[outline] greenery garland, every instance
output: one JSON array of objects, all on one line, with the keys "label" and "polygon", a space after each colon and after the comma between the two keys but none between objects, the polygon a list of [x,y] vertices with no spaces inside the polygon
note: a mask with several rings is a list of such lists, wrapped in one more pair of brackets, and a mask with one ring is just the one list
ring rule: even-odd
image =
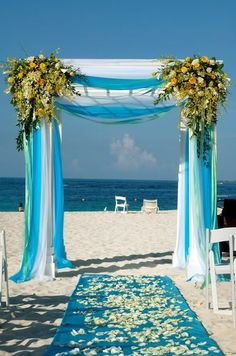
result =
[{"label": "greenery garland", "polygon": [[17,140],[17,150],[23,150],[23,138],[29,139],[30,133],[39,127],[42,120],[46,120],[47,122],[51,122],[53,118],[56,118],[55,107],[55,97],[60,97],[64,96],[70,98],[77,92],[70,78],[76,75],[81,75],[79,70],[73,70],[71,66],[65,66],[56,56],[53,52],[48,58],[41,54],[37,56],[31,56],[25,59],[8,59],[5,72],[7,78],[8,88],[4,91],[12,95],[11,102],[16,109],[18,118],[17,121],[17,126],[19,126],[19,132]]},{"label": "greenery garland", "polygon": [[216,124],[217,118],[217,112],[220,105],[224,106],[226,100],[230,79],[223,70],[224,64],[214,58],[209,59],[207,56],[199,56],[195,55],[193,58],[188,57],[183,60],[179,60],[172,58],[165,59],[163,68],[161,74],[158,72],[153,73],[154,76],[161,77],[165,82],[164,88],[158,93],[158,96],[155,100],[155,105],[174,96],[177,100],[177,102],[182,103],[181,116],[181,121],[189,128],[191,133],[197,136],[198,146],[198,156],[205,160],[210,146],[210,142],[209,128]]}]

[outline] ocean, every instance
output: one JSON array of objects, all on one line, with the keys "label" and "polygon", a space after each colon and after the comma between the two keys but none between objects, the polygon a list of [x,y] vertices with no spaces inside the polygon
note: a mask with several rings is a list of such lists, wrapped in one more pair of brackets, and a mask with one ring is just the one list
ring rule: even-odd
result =
[{"label": "ocean", "polygon": [[[85,179],[64,179],[64,186],[65,200],[64,211],[113,211],[115,204],[114,195],[126,196],[129,206],[129,210],[138,211],[141,209],[143,199],[158,199],[160,210],[172,210],[177,208],[177,181],[159,180],[155,181],[143,180],[131,180]],[[24,203],[24,178],[0,178],[0,211],[16,211],[20,202]],[[218,182],[218,206],[222,206],[223,198],[236,198],[236,182],[224,181]]]}]

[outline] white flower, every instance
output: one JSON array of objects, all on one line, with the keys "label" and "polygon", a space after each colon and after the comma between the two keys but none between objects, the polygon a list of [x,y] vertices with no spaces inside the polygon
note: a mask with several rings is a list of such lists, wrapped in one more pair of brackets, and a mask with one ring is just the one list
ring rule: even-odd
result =
[{"label": "white flower", "polygon": [[213,65],[217,62],[215,60],[211,59],[210,62],[211,65]]},{"label": "white flower", "polygon": [[27,62],[33,62],[35,58],[34,56],[31,56],[27,58]]},{"label": "white flower", "polygon": [[198,77],[198,81],[201,85],[204,81],[205,80],[201,77]]},{"label": "white flower", "polygon": [[192,61],[192,65],[197,65],[195,64],[199,63],[199,59],[197,59],[199,58],[195,59]]},{"label": "white flower", "polygon": [[40,54],[39,57],[39,59],[44,59],[46,57],[42,54]]},{"label": "white flower", "polygon": [[212,68],[210,67],[209,67],[206,69],[207,73],[211,73],[212,72]]}]

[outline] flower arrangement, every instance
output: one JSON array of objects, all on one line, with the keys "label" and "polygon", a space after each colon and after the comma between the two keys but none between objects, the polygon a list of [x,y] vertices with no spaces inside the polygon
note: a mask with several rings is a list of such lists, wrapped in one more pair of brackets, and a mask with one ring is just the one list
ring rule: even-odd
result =
[{"label": "flower arrangement", "polygon": [[20,127],[17,139],[17,150],[23,150],[23,138],[29,139],[31,131],[39,127],[41,120],[46,120],[49,122],[54,118],[56,118],[54,100],[55,97],[62,96],[71,97],[76,92],[70,77],[80,74],[79,70],[75,71],[69,66],[65,66],[56,56],[53,52],[48,58],[41,54],[37,56],[31,56],[25,59],[9,59],[5,65],[6,69],[4,73],[7,75],[8,88],[4,92],[11,93],[12,97],[11,102],[16,109],[18,117],[17,124]]},{"label": "flower arrangement", "polygon": [[[156,104],[173,96],[177,99],[177,102],[182,103],[181,118],[182,122],[189,128],[192,134],[197,136],[198,140],[198,157],[202,154],[204,158],[209,145],[209,136],[208,132],[210,127],[216,123],[217,119],[217,112],[220,105],[224,105],[226,100],[230,80],[227,75],[223,70],[224,64],[214,58],[209,59],[206,55],[201,57],[196,55],[192,58],[188,57],[183,60],[179,60],[170,58],[163,61],[166,65],[162,69],[161,76],[165,82],[164,88],[161,91],[155,101]],[[155,76],[159,75],[157,72],[152,74]]]}]

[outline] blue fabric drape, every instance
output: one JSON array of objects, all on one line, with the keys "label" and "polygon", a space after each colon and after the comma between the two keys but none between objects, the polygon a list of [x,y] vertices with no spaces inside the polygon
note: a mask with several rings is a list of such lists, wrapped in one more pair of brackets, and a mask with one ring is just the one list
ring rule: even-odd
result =
[{"label": "blue fabric drape", "polygon": [[[47,265],[46,250],[39,245],[42,240],[44,231],[41,227],[50,226],[47,245],[51,243],[51,239],[53,239],[53,249],[55,256],[56,264],[56,268],[73,267],[73,264],[67,259],[63,239],[64,207],[64,196],[60,144],[60,139],[57,121],[53,121],[52,128],[47,127],[46,132],[52,131],[52,138],[50,142],[47,141],[45,133],[45,126],[43,132],[42,126],[38,129],[33,131],[28,141],[24,140],[24,146],[26,166],[26,178],[25,231],[25,239],[23,255],[21,266],[19,271],[10,278],[15,282],[23,282],[40,275],[40,278],[48,277]],[[51,162],[53,175],[52,180],[48,181],[48,176],[44,174],[45,170],[43,166],[44,155],[46,151],[52,153],[52,157]],[[43,208],[45,201],[50,202],[50,214],[53,218],[52,225],[52,229]],[[49,187],[53,195],[47,196],[46,190],[41,188],[46,186]],[[39,263],[38,259],[45,260],[45,264]],[[43,147],[42,142],[43,138],[47,147]]]},{"label": "blue fabric drape", "polygon": [[80,85],[94,88],[98,88],[108,90],[132,90],[148,88],[152,88],[154,89],[162,86],[164,82],[162,79],[157,79],[156,77],[152,77],[144,79],[127,79],[109,78],[89,76],[80,77],[76,76],[71,78],[72,82]]},{"label": "blue fabric drape", "polygon": [[[190,200],[189,218],[190,230],[190,242],[189,255],[187,267],[188,278],[203,281],[206,274],[206,229],[216,229],[216,219],[217,215],[216,208],[217,203],[216,176],[216,149],[215,126],[211,126],[204,134],[209,140],[209,148],[204,159],[198,156],[198,152],[199,148],[197,142],[197,138],[195,135],[191,135],[189,140],[190,154],[189,184]],[[215,246],[215,257],[219,262],[219,251],[218,246]],[[204,144],[204,140],[202,139],[200,150],[203,151]]]},{"label": "blue fabric drape", "polygon": [[54,120],[53,125],[53,136],[54,148],[53,152],[54,170],[54,191],[55,197],[54,202],[55,206],[54,207],[55,211],[54,218],[54,234],[53,243],[56,263],[56,267],[59,268],[70,267],[70,268],[74,267],[72,263],[67,259],[66,254],[63,237],[64,215],[64,191],[62,170],[61,153],[61,143],[59,130],[58,125]]},{"label": "blue fabric drape", "polygon": [[30,276],[37,254],[39,238],[40,220],[41,192],[41,130],[35,130],[31,135],[28,141],[24,140],[24,147],[26,166],[26,188],[25,221],[24,246],[23,256],[20,270],[14,275],[10,277],[15,282],[20,282],[29,280],[32,277]]},{"label": "blue fabric drape", "polygon": [[99,123],[106,124],[133,124],[142,123],[146,121],[154,120],[159,118],[169,111],[175,109],[177,105],[161,106],[156,106],[143,108],[130,106],[109,106],[105,107],[101,105],[92,106],[74,105],[58,102],[56,102],[56,106],[61,109],[69,113],[85,119]]}]

